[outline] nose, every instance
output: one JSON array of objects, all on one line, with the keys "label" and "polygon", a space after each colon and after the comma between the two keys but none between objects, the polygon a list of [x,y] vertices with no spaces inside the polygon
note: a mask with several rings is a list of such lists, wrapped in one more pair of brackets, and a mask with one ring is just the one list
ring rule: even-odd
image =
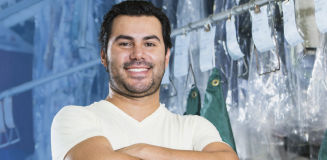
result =
[{"label": "nose", "polygon": [[130,57],[131,59],[140,60],[144,58],[144,53],[143,46],[138,44],[135,44],[133,48],[132,53],[131,52]]}]

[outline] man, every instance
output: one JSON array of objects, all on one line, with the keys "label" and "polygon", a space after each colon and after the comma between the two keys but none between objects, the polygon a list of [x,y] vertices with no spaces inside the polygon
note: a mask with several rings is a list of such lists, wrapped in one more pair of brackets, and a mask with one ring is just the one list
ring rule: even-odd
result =
[{"label": "man", "polygon": [[202,160],[225,159],[231,160],[238,159],[234,151],[227,144],[222,142],[217,130],[208,120],[198,116],[183,116],[171,113],[159,101],[159,88],[165,69],[168,65],[171,45],[169,21],[165,14],[148,2],[134,1],[127,1],[116,5],[105,15],[101,30],[100,39],[102,48],[101,53],[101,62],[106,68],[110,75],[109,81],[110,85],[108,97],[104,100],[94,103],[87,107],[73,106],[67,106],[57,113],[53,121],[51,132],[52,155],[54,160],[60,160],[64,159],[73,160],[138,160],[142,159],[149,160]]}]

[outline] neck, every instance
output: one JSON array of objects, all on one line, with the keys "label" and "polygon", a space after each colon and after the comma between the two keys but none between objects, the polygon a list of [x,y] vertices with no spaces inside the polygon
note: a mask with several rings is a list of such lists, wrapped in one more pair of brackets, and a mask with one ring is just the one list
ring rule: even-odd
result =
[{"label": "neck", "polygon": [[158,108],[160,104],[159,99],[159,88],[154,94],[147,96],[139,98],[133,98],[124,96],[116,92],[110,88],[109,90],[109,94],[106,99],[106,100],[110,102],[130,116],[140,122],[150,115]]}]

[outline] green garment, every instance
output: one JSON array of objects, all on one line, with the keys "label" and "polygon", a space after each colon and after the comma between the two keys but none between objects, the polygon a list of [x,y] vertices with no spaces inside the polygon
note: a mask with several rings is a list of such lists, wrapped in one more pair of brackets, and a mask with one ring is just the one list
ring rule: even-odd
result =
[{"label": "green garment", "polygon": [[197,87],[195,86],[197,85],[193,85],[188,96],[186,108],[186,112],[183,114],[187,115],[191,114],[192,115],[200,115],[201,105],[201,101],[199,91]]},{"label": "green garment", "polygon": [[201,111],[201,116],[202,116],[209,120],[217,129],[218,130],[223,141],[229,144],[234,150],[236,153],[236,148],[235,144],[232,130],[226,106],[223,95],[222,90],[221,83],[220,85],[221,79],[218,69],[214,68],[211,75],[210,75],[204,99],[204,105]]},{"label": "green garment", "polygon": [[318,160],[327,160],[327,129],[325,132],[325,135],[320,147],[318,158]]}]

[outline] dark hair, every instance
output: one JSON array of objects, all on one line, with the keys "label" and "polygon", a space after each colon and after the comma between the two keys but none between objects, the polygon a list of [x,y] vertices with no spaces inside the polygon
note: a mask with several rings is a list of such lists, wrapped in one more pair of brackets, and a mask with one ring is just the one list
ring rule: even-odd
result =
[{"label": "dark hair", "polygon": [[172,46],[170,35],[171,30],[170,28],[170,24],[168,18],[159,8],[155,7],[152,3],[144,1],[125,1],[118,4],[114,5],[108,13],[104,16],[99,37],[100,44],[103,51],[106,52],[109,39],[112,29],[112,25],[114,18],[120,15],[136,16],[140,16],[144,15],[149,16],[155,16],[160,22],[162,27],[163,41],[164,39],[165,49],[165,53],[167,53],[167,48],[171,48]]}]

